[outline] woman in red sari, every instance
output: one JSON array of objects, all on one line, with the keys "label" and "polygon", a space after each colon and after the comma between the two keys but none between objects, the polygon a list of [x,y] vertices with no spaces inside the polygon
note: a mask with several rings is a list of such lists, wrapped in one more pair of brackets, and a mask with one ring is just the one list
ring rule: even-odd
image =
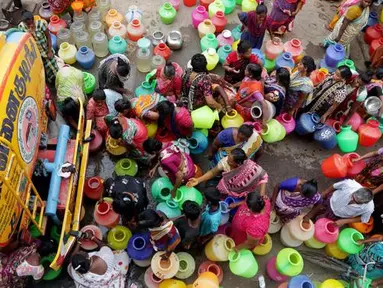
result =
[{"label": "woman in red sari", "polygon": [[236,97],[236,104],[235,109],[241,114],[245,121],[252,121],[251,113],[251,109],[252,105],[255,101],[263,101],[264,97],[263,98],[264,91],[263,84],[261,80],[262,68],[259,64],[248,64],[245,73],[245,77],[240,86],[238,90]]},{"label": "woman in red sari", "polygon": [[182,87],[182,80],[183,70],[177,63],[173,62],[167,62],[165,66],[158,67],[156,74],[157,84],[156,91],[167,98],[170,101],[174,103],[181,95]]},{"label": "woman in red sari", "polygon": [[256,192],[248,193],[246,200],[235,204],[232,206],[240,206],[233,219],[231,228],[232,228],[230,237],[234,240],[236,245],[234,249],[238,251],[242,249],[252,249],[262,243],[265,236],[268,232],[271,208],[270,201],[262,192],[260,196]]}]

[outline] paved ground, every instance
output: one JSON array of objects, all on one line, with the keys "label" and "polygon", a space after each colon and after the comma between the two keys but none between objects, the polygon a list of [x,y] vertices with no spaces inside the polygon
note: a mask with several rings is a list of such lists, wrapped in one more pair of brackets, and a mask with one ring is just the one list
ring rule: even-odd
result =
[{"label": "paved ground", "polygon": [[[268,193],[271,193],[274,185],[285,178],[299,175],[307,179],[316,178],[319,182],[320,190],[324,189],[332,182],[323,177],[320,171],[320,163],[322,159],[337,151],[335,150],[330,152],[322,150],[317,144],[310,140],[299,138],[295,135],[289,135],[283,142],[270,145],[266,145],[264,154],[259,162],[269,173]],[[122,13],[131,5],[138,5],[144,12],[144,22],[150,35],[156,30],[160,30],[166,33],[174,29],[179,29],[183,34],[185,43],[182,50],[174,53],[170,59],[184,66],[194,53],[200,52],[198,35],[196,30],[191,27],[191,13],[192,9],[182,6],[173,25],[165,26],[159,21],[158,8],[163,1],[122,1],[112,0],[112,6]],[[318,60],[323,57],[324,52],[318,45],[328,32],[323,26],[331,19],[335,9],[335,4],[322,0],[314,0],[307,3],[296,19],[294,31],[286,36],[284,41],[295,37],[301,39],[306,53]],[[90,160],[87,176],[100,175],[105,178],[111,177],[114,169],[114,161],[105,153],[101,153]],[[256,279],[245,280],[232,275],[228,269],[226,262],[223,266],[225,273],[222,287],[257,287]],[[332,271],[325,270],[306,261],[303,273],[315,280],[324,280],[330,277],[336,277]],[[351,56],[359,68],[363,68],[363,63],[367,50],[361,38],[353,43]],[[260,268],[260,273],[265,275],[265,262],[282,248],[278,234],[273,236],[273,248],[271,253],[266,256],[256,258]],[[64,273],[59,280],[49,283],[39,283],[33,287],[75,287]],[[137,284],[142,283],[144,269],[132,269],[131,280]],[[134,71],[131,80],[131,88],[136,87],[142,81],[144,74]],[[195,159],[205,172],[207,168],[206,157],[199,155]],[[237,25],[238,21],[235,13],[229,16],[230,29]],[[202,253],[195,252],[197,264],[205,259]],[[276,283],[266,279],[268,288],[277,287]],[[52,123],[50,127],[52,132],[57,131],[58,123]],[[267,7],[271,8],[271,0],[266,0]],[[218,67],[216,73],[222,73],[222,69]],[[189,284],[196,278],[192,276]],[[91,72],[95,73],[97,65]],[[361,148],[360,153],[366,152]],[[146,174],[142,171],[141,177]],[[28,0],[33,2],[39,0]],[[88,203],[91,208],[92,203]]]}]

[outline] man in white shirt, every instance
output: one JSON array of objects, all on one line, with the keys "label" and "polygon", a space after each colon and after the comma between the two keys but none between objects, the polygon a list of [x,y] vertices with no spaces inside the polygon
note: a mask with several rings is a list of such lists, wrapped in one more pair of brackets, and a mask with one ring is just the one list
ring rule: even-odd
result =
[{"label": "man in white shirt", "polygon": [[326,217],[336,221],[336,224],[340,227],[346,224],[357,222],[367,223],[374,211],[373,195],[372,191],[364,187],[354,180],[348,179],[335,183],[322,193],[323,202],[317,205],[306,215],[306,219],[310,218],[313,219],[322,212]]}]

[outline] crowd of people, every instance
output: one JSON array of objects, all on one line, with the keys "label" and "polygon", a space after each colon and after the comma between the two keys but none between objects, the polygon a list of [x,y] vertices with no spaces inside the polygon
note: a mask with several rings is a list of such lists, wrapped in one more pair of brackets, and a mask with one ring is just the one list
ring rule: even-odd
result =
[{"label": "crowd of people", "polygon": [[[366,168],[354,179],[345,179],[332,185],[321,194],[316,179],[289,178],[277,184],[272,193],[267,193],[268,172],[256,162],[262,156],[264,144],[261,136],[254,127],[251,108],[257,101],[264,110],[266,101],[275,107],[275,116],[286,112],[294,118],[305,112],[318,113],[323,124],[330,119],[338,120],[345,126],[355,111],[367,118],[362,104],[369,96],[379,96],[383,101],[383,67],[374,62],[366,72],[352,70],[347,66],[340,66],[315,87],[310,78],[311,73],[317,69],[314,59],[308,55],[304,56],[292,71],[284,66],[267,75],[261,60],[250,51],[262,47],[266,29],[271,37],[281,36],[293,28],[295,16],[302,10],[305,0],[275,0],[270,14],[264,4],[259,4],[255,11],[237,14],[242,25],[242,34],[237,50],[230,53],[223,65],[224,77],[207,71],[207,60],[203,54],[195,54],[191,59],[191,68],[182,69],[182,65],[170,61],[158,68],[151,80],[157,80],[155,92],[134,97],[126,86],[132,67],[128,58],[122,54],[113,54],[102,60],[98,68],[98,88],[90,95],[84,95],[82,88],[84,83],[82,71],[55,60],[47,27],[40,20],[34,21],[31,12],[24,13],[20,29],[31,33],[38,44],[48,81],[55,80],[57,95],[55,103],[69,126],[77,131],[80,104],[84,105],[87,118],[106,140],[113,139],[118,145],[127,148],[124,157],[133,158],[149,170],[148,176],[153,179],[159,166],[174,185],[170,196],[175,197],[177,189],[183,185],[190,187],[198,186],[203,193],[206,204],[202,209],[196,202],[186,201],[183,205],[183,215],[170,220],[163,212],[148,208],[148,187],[142,178],[123,176],[106,179],[104,184],[105,196],[113,198],[113,210],[121,215],[123,224],[133,231],[146,230],[150,232],[150,239],[156,251],[165,251],[164,260],[177,250],[186,250],[206,244],[218,230],[221,219],[220,201],[229,196],[238,200],[228,208],[237,210],[231,221],[230,237],[235,241],[235,251],[245,248],[252,249],[263,242],[269,228],[270,213],[274,210],[284,225],[304,213],[304,222],[324,217],[333,220],[338,227],[357,222],[367,223],[371,217],[375,220],[374,232],[382,234],[383,192],[383,147],[352,161],[366,161]],[[77,244],[67,271],[78,287],[124,287],[126,272],[117,265],[115,259],[123,259],[123,252],[115,253],[93,235],[83,234],[77,238],[79,244],[84,237],[93,240],[102,248],[98,252],[85,253]],[[206,153],[210,161],[209,170],[197,176],[194,159],[177,141],[160,141],[161,137],[148,137],[148,124],[157,123],[157,135],[167,135],[173,140],[191,137],[194,129],[190,112],[205,105],[217,110],[221,116],[236,110],[247,122],[241,126],[222,129],[218,121],[209,132],[212,140]],[[1,274],[0,287],[18,287],[21,277],[31,275],[36,280],[41,279],[44,269],[37,260],[51,249],[46,241],[29,240],[13,254],[1,256]],[[367,23],[371,0],[347,0],[342,2],[328,29],[332,31],[323,41],[324,46],[339,42],[349,51],[350,44]],[[349,264],[363,275],[364,264],[372,260],[376,262],[366,273],[374,282],[375,287],[383,281],[382,243],[383,235],[364,242],[371,243],[360,253],[349,258]],[[263,127],[266,123],[266,118],[257,120]],[[382,118],[383,107],[376,117]]]}]

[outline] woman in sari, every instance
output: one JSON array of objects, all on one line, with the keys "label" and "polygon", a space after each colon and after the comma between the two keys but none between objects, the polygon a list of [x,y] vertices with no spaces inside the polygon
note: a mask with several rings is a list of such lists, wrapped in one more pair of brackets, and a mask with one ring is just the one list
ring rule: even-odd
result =
[{"label": "woman in sari", "polygon": [[290,72],[285,67],[281,67],[276,70],[275,76],[270,76],[265,79],[264,88],[264,98],[273,104],[276,108],[276,112],[275,116],[278,116],[280,114],[285,101],[288,90],[290,86]]},{"label": "woman in sari", "polygon": [[328,75],[323,82],[318,85],[315,89],[313,95],[313,99],[305,108],[305,112],[314,113],[318,114],[321,118],[321,123],[325,123],[327,119],[331,117],[333,113],[337,108],[347,97],[346,82],[351,76],[352,74],[350,70],[347,66],[340,66],[335,72]]},{"label": "woman in sari", "polygon": [[369,8],[373,0],[361,0],[359,4],[352,6],[347,9],[346,13],[342,16],[340,18],[336,24],[331,34],[327,36],[323,43],[325,47],[335,42],[343,45],[346,49],[346,57],[349,57],[350,53],[350,45],[357,35],[359,35],[362,28],[366,26],[367,22],[368,22],[370,9]]},{"label": "woman in sari", "polygon": [[168,131],[172,132],[177,138],[182,138],[191,137],[193,130],[193,123],[190,112],[184,107],[178,107],[174,104],[168,101],[163,101],[156,106],[156,110],[159,115],[158,121],[158,127],[162,127]]},{"label": "woman in sari", "polygon": [[261,49],[263,42],[264,37],[266,30],[268,30],[271,38],[273,38],[273,35],[270,29],[269,25],[269,21],[267,17],[267,7],[263,4],[259,4],[255,11],[246,12],[242,12],[237,15],[239,19],[243,25],[242,28],[241,41],[248,41],[253,49],[254,48]]},{"label": "woman in sari", "polygon": [[109,135],[114,139],[119,140],[119,144],[130,148],[129,155],[130,153],[133,158],[144,161],[146,160],[144,153],[143,145],[144,141],[148,138],[148,132],[146,127],[141,121],[132,118],[128,118],[121,116],[110,119],[111,117],[107,115],[106,120],[109,124]]},{"label": "woman in sari", "polygon": [[167,62],[165,66],[158,67],[155,76],[157,80],[157,84],[156,91],[167,98],[170,101],[174,103],[180,98],[182,89],[182,79],[183,71],[181,67],[177,63],[173,62]]},{"label": "woman in sari", "polygon": [[187,181],[195,175],[195,167],[193,161],[189,155],[181,150],[177,145],[171,144],[165,144],[153,138],[149,138],[143,144],[145,151],[151,155],[155,155],[154,158],[158,156],[158,161],[153,168],[149,171],[149,177],[153,177],[159,165],[160,166],[172,182],[174,186],[173,190],[171,191],[172,197],[175,197],[176,190],[183,184],[187,183]]},{"label": "woman in sari", "polygon": [[220,160],[227,156],[229,152],[236,148],[242,148],[242,149],[248,157],[252,157],[258,152],[262,145],[263,141],[260,135],[249,125],[244,124],[238,128],[234,127],[225,129],[219,133],[212,143],[209,153],[209,157],[212,161],[211,166],[216,166]]},{"label": "woman in sari", "polygon": [[[223,106],[213,97],[212,81],[207,69],[207,61],[204,55],[200,54],[196,54],[191,58],[191,63],[192,69],[186,69],[182,77],[183,88],[181,102],[190,112],[207,104],[212,109],[222,110]],[[228,99],[224,99],[225,103],[229,103]],[[227,104],[229,107],[231,106]]]},{"label": "woman in sari", "polygon": [[155,251],[165,251],[164,257],[168,258],[171,254],[176,248],[179,243],[181,242],[181,238],[177,229],[173,222],[166,217],[162,212],[153,210],[151,209],[147,209],[140,214],[138,223],[139,227],[148,229],[150,233],[150,239],[152,244]]},{"label": "woman in sari", "polygon": [[307,181],[297,177],[293,177],[295,178],[290,178],[276,185],[274,189],[271,201],[277,214],[281,220],[284,224],[292,220],[301,214],[304,209],[315,205],[321,200],[321,196],[318,192],[317,184],[316,180],[311,180]]},{"label": "woman in sari", "polygon": [[248,64],[246,68],[244,80],[241,83],[236,96],[236,103],[235,108],[237,112],[241,114],[245,121],[252,121],[251,110],[252,105],[256,101],[263,101],[263,85],[261,76],[262,74],[262,67],[257,64]]},{"label": "woman in sari", "polygon": [[309,98],[313,91],[313,84],[310,78],[311,72],[315,70],[316,66],[314,61],[312,57],[308,56],[304,56],[300,62],[297,67],[297,71],[290,75],[290,85],[287,97],[286,97],[284,105],[282,112],[287,112],[295,118],[298,112],[298,110],[304,106],[306,100]]},{"label": "woman in sari", "polygon": [[104,59],[100,63],[98,73],[99,89],[110,89],[115,91],[121,94],[131,94],[131,92],[125,88],[127,82],[130,75],[130,61],[125,55],[116,53],[118,54],[113,54]]},{"label": "woman in sari", "polygon": [[287,31],[291,31],[293,27],[293,22],[296,16],[301,10],[306,1],[307,0],[275,0],[273,3],[273,7],[269,19],[270,30],[275,34],[282,35]]},{"label": "woman in sari", "polygon": [[[68,266],[68,274],[73,280],[76,288],[89,288],[100,287],[123,288],[125,287],[125,280],[129,265],[129,258],[125,251],[114,252],[95,236],[88,233],[81,233],[78,237],[76,246],[72,255],[71,262]],[[89,253],[82,251],[80,251],[81,239],[89,239],[101,247],[99,251]]]},{"label": "woman in sari", "polygon": [[257,56],[251,53],[251,46],[249,42],[241,40],[238,45],[237,50],[230,53],[227,57],[222,67],[225,69],[225,74],[224,79],[231,84],[238,86],[245,76],[246,72],[246,68],[249,63],[259,64],[259,60]]},{"label": "woman in sari", "polygon": [[328,24],[326,28],[331,31],[332,31],[339,20],[341,16],[342,16],[348,11],[346,10],[352,6],[357,5],[360,3],[360,0],[343,0],[340,4],[338,8],[336,13],[329,24]]},{"label": "woman in sari", "polygon": [[271,208],[270,201],[264,192],[259,195],[255,192],[250,192],[247,196],[246,200],[233,204],[230,208],[239,207],[233,218],[231,229],[230,236],[235,242],[236,246],[233,248],[237,253],[242,249],[253,249],[257,246],[263,243],[265,237],[268,232],[268,230],[270,223],[270,218]]},{"label": "woman in sari", "polygon": [[151,94],[141,95],[137,97],[134,97],[130,100],[131,104],[132,110],[137,118],[148,121],[152,121],[156,122],[158,120],[159,116],[158,112],[156,112],[156,105],[163,101],[166,101],[166,98],[159,94],[155,92]]},{"label": "woman in sari", "polygon": [[22,21],[18,26],[21,31],[30,33],[34,39],[37,45],[44,67],[45,76],[47,81],[51,83],[55,80],[56,75],[59,69],[55,59],[54,52],[52,46],[52,42],[50,34],[47,25],[47,21],[40,20],[34,21],[33,14],[27,10],[22,13]]},{"label": "woman in sari", "polygon": [[264,194],[266,190],[266,184],[268,181],[268,174],[264,169],[253,161],[247,158],[245,152],[240,148],[236,148],[229,153],[228,156],[219,161],[216,167],[210,170],[200,177],[196,178],[192,178],[188,181],[187,186],[192,187],[218,176],[222,173],[222,178],[219,182],[217,188],[221,193],[236,198],[240,198],[245,196],[249,193],[254,191],[259,185],[261,194]]}]

